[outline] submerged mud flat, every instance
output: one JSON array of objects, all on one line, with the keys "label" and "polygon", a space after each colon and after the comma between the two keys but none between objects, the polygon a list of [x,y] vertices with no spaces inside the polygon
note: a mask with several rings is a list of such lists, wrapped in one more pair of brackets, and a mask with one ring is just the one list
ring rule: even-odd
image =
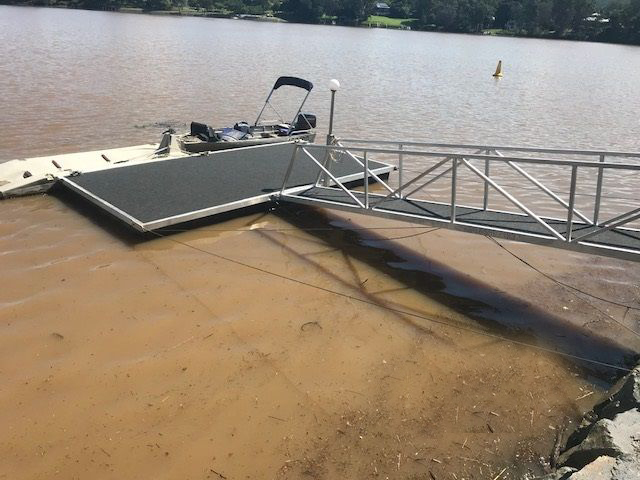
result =
[{"label": "submerged mud flat", "polygon": [[[148,240],[129,237],[108,221],[95,221],[55,197],[33,197],[0,202],[0,260],[5,281],[0,294],[0,362],[3,379],[0,398],[0,456],[4,459],[0,475],[9,478],[245,478],[495,478],[519,478],[528,471],[541,472],[561,428],[591,408],[614,372],[500,339],[504,337],[573,354],[584,353],[581,343],[600,361],[621,364],[639,348],[637,338],[611,319],[622,318],[622,307],[587,304],[520,263],[488,239],[375,220],[284,208]],[[638,270],[627,263],[508,243],[510,249],[542,267],[552,265],[559,278],[587,290],[616,281],[616,286],[601,289],[602,296],[637,303]],[[633,310],[624,316],[627,328],[638,328]]]}]

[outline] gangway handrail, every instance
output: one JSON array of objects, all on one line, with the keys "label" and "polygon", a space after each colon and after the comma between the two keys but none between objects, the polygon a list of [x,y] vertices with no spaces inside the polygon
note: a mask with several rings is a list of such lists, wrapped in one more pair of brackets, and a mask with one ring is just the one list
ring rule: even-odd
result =
[{"label": "gangway handrail", "polygon": [[419,142],[406,140],[396,140],[392,141],[388,140],[352,139],[344,139],[340,138],[339,140],[343,145],[346,143],[388,145],[419,146],[438,148],[480,149],[485,150],[495,150],[557,154],[592,156],[598,156],[602,155],[616,157],[640,158],[640,152],[606,151],[608,150],[578,150],[558,148],[549,148],[518,146],[506,146],[471,144],[456,144],[433,142]]},{"label": "gangway handrail", "polygon": [[463,157],[469,159],[486,160],[506,163],[508,162],[551,165],[619,169],[640,171],[640,164],[617,163],[573,160],[550,159],[531,157],[515,157],[507,156],[501,157],[494,155],[479,154],[459,152],[444,152],[374,148],[362,147],[340,146],[313,144],[308,144],[303,146],[306,148],[330,151],[344,151],[348,149],[349,151],[364,152],[395,155],[401,154],[411,156],[441,157],[446,156],[459,159]]}]

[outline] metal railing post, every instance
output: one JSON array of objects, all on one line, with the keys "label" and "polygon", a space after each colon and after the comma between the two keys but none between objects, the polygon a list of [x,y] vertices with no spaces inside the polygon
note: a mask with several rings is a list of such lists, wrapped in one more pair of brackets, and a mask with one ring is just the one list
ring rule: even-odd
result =
[{"label": "metal railing post", "polygon": [[[596,193],[594,211],[593,224],[597,226],[600,212],[603,178],[604,171],[603,167],[598,167],[598,174],[596,188]],[[605,155],[601,154],[599,159],[600,163],[605,163]]]},{"label": "metal railing post", "polygon": [[[329,180],[326,174],[324,174],[322,170],[320,170],[316,179],[315,186],[329,186]],[[328,169],[330,169],[331,162],[333,157],[332,158],[333,152],[325,149],[325,153],[324,158],[322,164]],[[335,137],[332,135],[327,135],[327,146],[331,146],[337,143]]]},{"label": "metal railing post", "polygon": [[399,144],[399,152],[400,150],[399,157],[399,187],[398,192],[401,199],[402,199],[403,174],[403,156],[402,152],[403,148],[403,144]]},{"label": "metal railing post", "polygon": [[363,157],[364,163],[364,185],[365,201],[364,206],[365,204],[365,210],[369,208],[369,174],[368,160],[367,151],[364,151]]},{"label": "metal railing post", "polygon": [[291,159],[286,172],[285,175],[280,193],[280,197],[281,196],[283,195],[286,188],[286,185],[289,179],[292,172],[297,154],[298,154],[299,145],[297,142],[294,144],[293,153]]},{"label": "metal railing post", "polygon": [[[485,181],[484,184],[483,206],[483,210],[486,211],[488,210],[489,194],[489,185],[487,181]],[[484,173],[486,177],[490,177],[490,163],[489,159],[485,159],[485,164]],[[488,149],[485,154],[489,155],[492,153]]]},{"label": "metal railing post", "polygon": [[[333,136],[333,126],[334,114],[335,98],[336,90],[331,89],[331,98],[330,111],[329,122],[328,133],[326,141],[326,145],[331,145],[334,139]],[[308,96],[310,92],[306,95]],[[306,96],[305,99],[306,101]]]},{"label": "metal railing post", "polygon": [[457,170],[458,158],[453,156],[452,172],[451,189],[451,223],[455,223],[456,219],[456,198],[457,176]]},{"label": "metal railing post", "polygon": [[573,221],[575,202],[576,191],[577,173],[577,166],[572,166],[571,180],[570,193],[568,213],[567,224],[567,231],[565,237],[567,242],[571,242],[572,236],[572,231]]}]

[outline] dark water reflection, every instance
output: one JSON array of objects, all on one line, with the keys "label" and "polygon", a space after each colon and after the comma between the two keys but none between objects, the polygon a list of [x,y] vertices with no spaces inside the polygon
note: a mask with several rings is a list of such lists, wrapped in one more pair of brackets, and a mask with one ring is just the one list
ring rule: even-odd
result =
[{"label": "dark water reflection", "polygon": [[[347,255],[373,267],[383,275],[387,275],[409,288],[475,321],[475,325],[461,325],[451,319],[450,324],[464,329],[481,327],[486,332],[499,335],[516,341],[538,346],[564,354],[568,363],[579,365],[588,374],[602,381],[608,382],[620,376],[622,371],[568,356],[578,357],[625,368],[632,368],[638,360],[638,353],[616,343],[614,339],[601,336],[590,329],[577,325],[551,313],[544,308],[525,301],[447,265],[444,261],[406,247],[385,237],[383,233],[361,229],[345,219],[337,219],[330,213],[308,208],[293,209],[285,207],[277,210],[277,214],[291,224],[319,238],[329,246],[340,250]],[[433,315],[429,312],[415,312],[428,317]],[[317,227],[330,225],[335,229],[322,229]]]}]

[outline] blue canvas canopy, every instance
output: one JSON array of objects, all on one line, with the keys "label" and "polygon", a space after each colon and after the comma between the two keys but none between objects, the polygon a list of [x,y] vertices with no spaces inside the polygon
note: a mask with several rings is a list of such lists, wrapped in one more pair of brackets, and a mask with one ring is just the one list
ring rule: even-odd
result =
[{"label": "blue canvas canopy", "polygon": [[285,76],[280,76],[277,80],[272,90],[276,90],[282,86],[288,85],[289,86],[293,86],[304,89],[310,92],[313,88],[313,84],[306,80],[297,77]]}]

